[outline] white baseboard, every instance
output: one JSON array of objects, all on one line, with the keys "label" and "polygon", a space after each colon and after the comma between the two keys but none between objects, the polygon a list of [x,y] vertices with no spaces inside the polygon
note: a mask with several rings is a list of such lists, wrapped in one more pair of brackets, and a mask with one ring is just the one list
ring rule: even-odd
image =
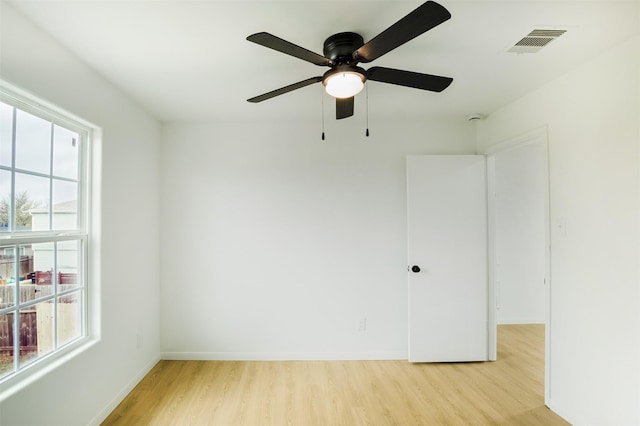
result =
[{"label": "white baseboard", "polygon": [[160,355],[156,355],[132,378],[110,402],[107,406],[102,409],[88,424],[90,426],[99,426],[108,416],[124,399],[135,387],[149,372],[161,359]]},{"label": "white baseboard", "polygon": [[358,360],[408,360],[408,354],[404,352],[379,352],[375,353],[365,352],[342,352],[334,353],[330,352],[310,353],[279,353],[247,352],[163,352],[160,359],[167,360],[204,360],[227,361],[291,361]]},{"label": "white baseboard", "polygon": [[498,325],[512,325],[533,324],[544,324],[545,322],[544,320],[528,318],[507,318],[503,319],[499,319],[498,321]]}]

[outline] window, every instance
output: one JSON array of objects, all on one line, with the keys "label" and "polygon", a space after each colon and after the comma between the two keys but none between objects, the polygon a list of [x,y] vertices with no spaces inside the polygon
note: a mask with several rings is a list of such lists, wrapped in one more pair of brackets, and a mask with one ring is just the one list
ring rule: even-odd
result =
[{"label": "window", "polygon": [[87,336],[87,256],[88,236],[87,225],[88,149],[90,129],[71,118],[56,112],[15,93],[0,89],[0,382],[5,381],[26,369],[72,346]]}]

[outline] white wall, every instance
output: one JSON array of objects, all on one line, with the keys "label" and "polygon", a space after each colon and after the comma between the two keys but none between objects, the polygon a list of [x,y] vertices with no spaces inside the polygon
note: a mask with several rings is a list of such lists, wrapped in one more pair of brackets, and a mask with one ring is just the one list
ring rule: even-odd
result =
[{"label": "white wall", "polygon": [[[407,359],[407,265],[405,157],[409,154],[444,153],[469,153],[475,151],[475,127],[461,119],[455,122],[383,123],[376,119],[371,138],[364,138],[364,128],[345,122],[328,122],[327,141],[321,142],[317,123],[279,123],[269,124],[233,123],[165,125],[163,132],[162,158],[163,180],[162,221],[162,352],[167,358],[270,359],[359,359],[382,358]],[[357,332],[357,322],[366,317],[366,332]]]},{"label": "white wall", "polygon": [[636,37],[608,51],[589,63],[494,113],[479,125],[479,149],[545,125],[548,129],[550,167],[551,251],[551,294],[550,361],[550,407],[574,425],[640,425],[640,272],[638,266],[640,247],[640,155],[640,36]]},{"label": "white wall", "polygon": [[546,264],[546,180],[546,160],[544,147],[541,141],[521,146],[494,154],[495,174],[495,263],[496,283],[498,298],[497,320],[499,324],[545,323],[546,319],[546,291],[545,286]]},{"label": "white wall", "polygon": [[101,127],[104,135],[95,150],[100,160],[97,169],[98,187],[94,194],[101,225],[95,234],[93,255],[99,257],[91,272],[95,278],[92,289],[101,293],[101,341],[62,366],[0,402],[0,425],[84,425],[101,420],[159,357],[159,197],[159,148],[160,128],[158,123],[76,58],[22,18],[11,6],[0,2],[0,76],[5,79]]}]

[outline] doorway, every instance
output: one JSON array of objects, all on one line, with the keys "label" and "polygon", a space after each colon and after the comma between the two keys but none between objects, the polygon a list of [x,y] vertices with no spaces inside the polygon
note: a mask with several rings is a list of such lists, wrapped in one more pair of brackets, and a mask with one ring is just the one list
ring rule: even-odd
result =
[{"label": "doorway", "polygon": [[549,249],[549,205],[548,160],[546,129],[540,129],[491,147],[487,155],[489,226],[489,270],[491,297],[495,302],[495,324],[543,324],[545,329],[545,403],[547,402],[549,385],[548,364],[550,350],[548,330],[550,326],[549,308],[550,304]]}]

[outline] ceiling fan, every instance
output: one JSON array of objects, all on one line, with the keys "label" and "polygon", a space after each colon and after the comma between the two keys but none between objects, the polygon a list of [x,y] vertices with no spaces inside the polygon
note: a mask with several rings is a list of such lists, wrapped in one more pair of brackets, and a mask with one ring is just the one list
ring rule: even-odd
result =
[{"label": "ceiling fan", "polygon": [[321,81],[327,93],[336,98],[336,119],[342,119],[352,116],[354,112],[354,96],[362,90],[366,81],[369,80],[436,92],[441,92],[451,84],[452,78],[382,67],[372,67],[366,70],[358,66],[359,63],[367,63],[372,61],[442,23],[452,16],[445,7],[433,1],[427,1],[365,44],[361,35],[351,32],[336,33],[325,40],[323,50],[324,56],[313,52],[265,32],[261,32],[248,36],[247,40],[320,66],[327,66],[331,68],[321,76],[312,77],[249,99],[248,102],[257,103]]}]

